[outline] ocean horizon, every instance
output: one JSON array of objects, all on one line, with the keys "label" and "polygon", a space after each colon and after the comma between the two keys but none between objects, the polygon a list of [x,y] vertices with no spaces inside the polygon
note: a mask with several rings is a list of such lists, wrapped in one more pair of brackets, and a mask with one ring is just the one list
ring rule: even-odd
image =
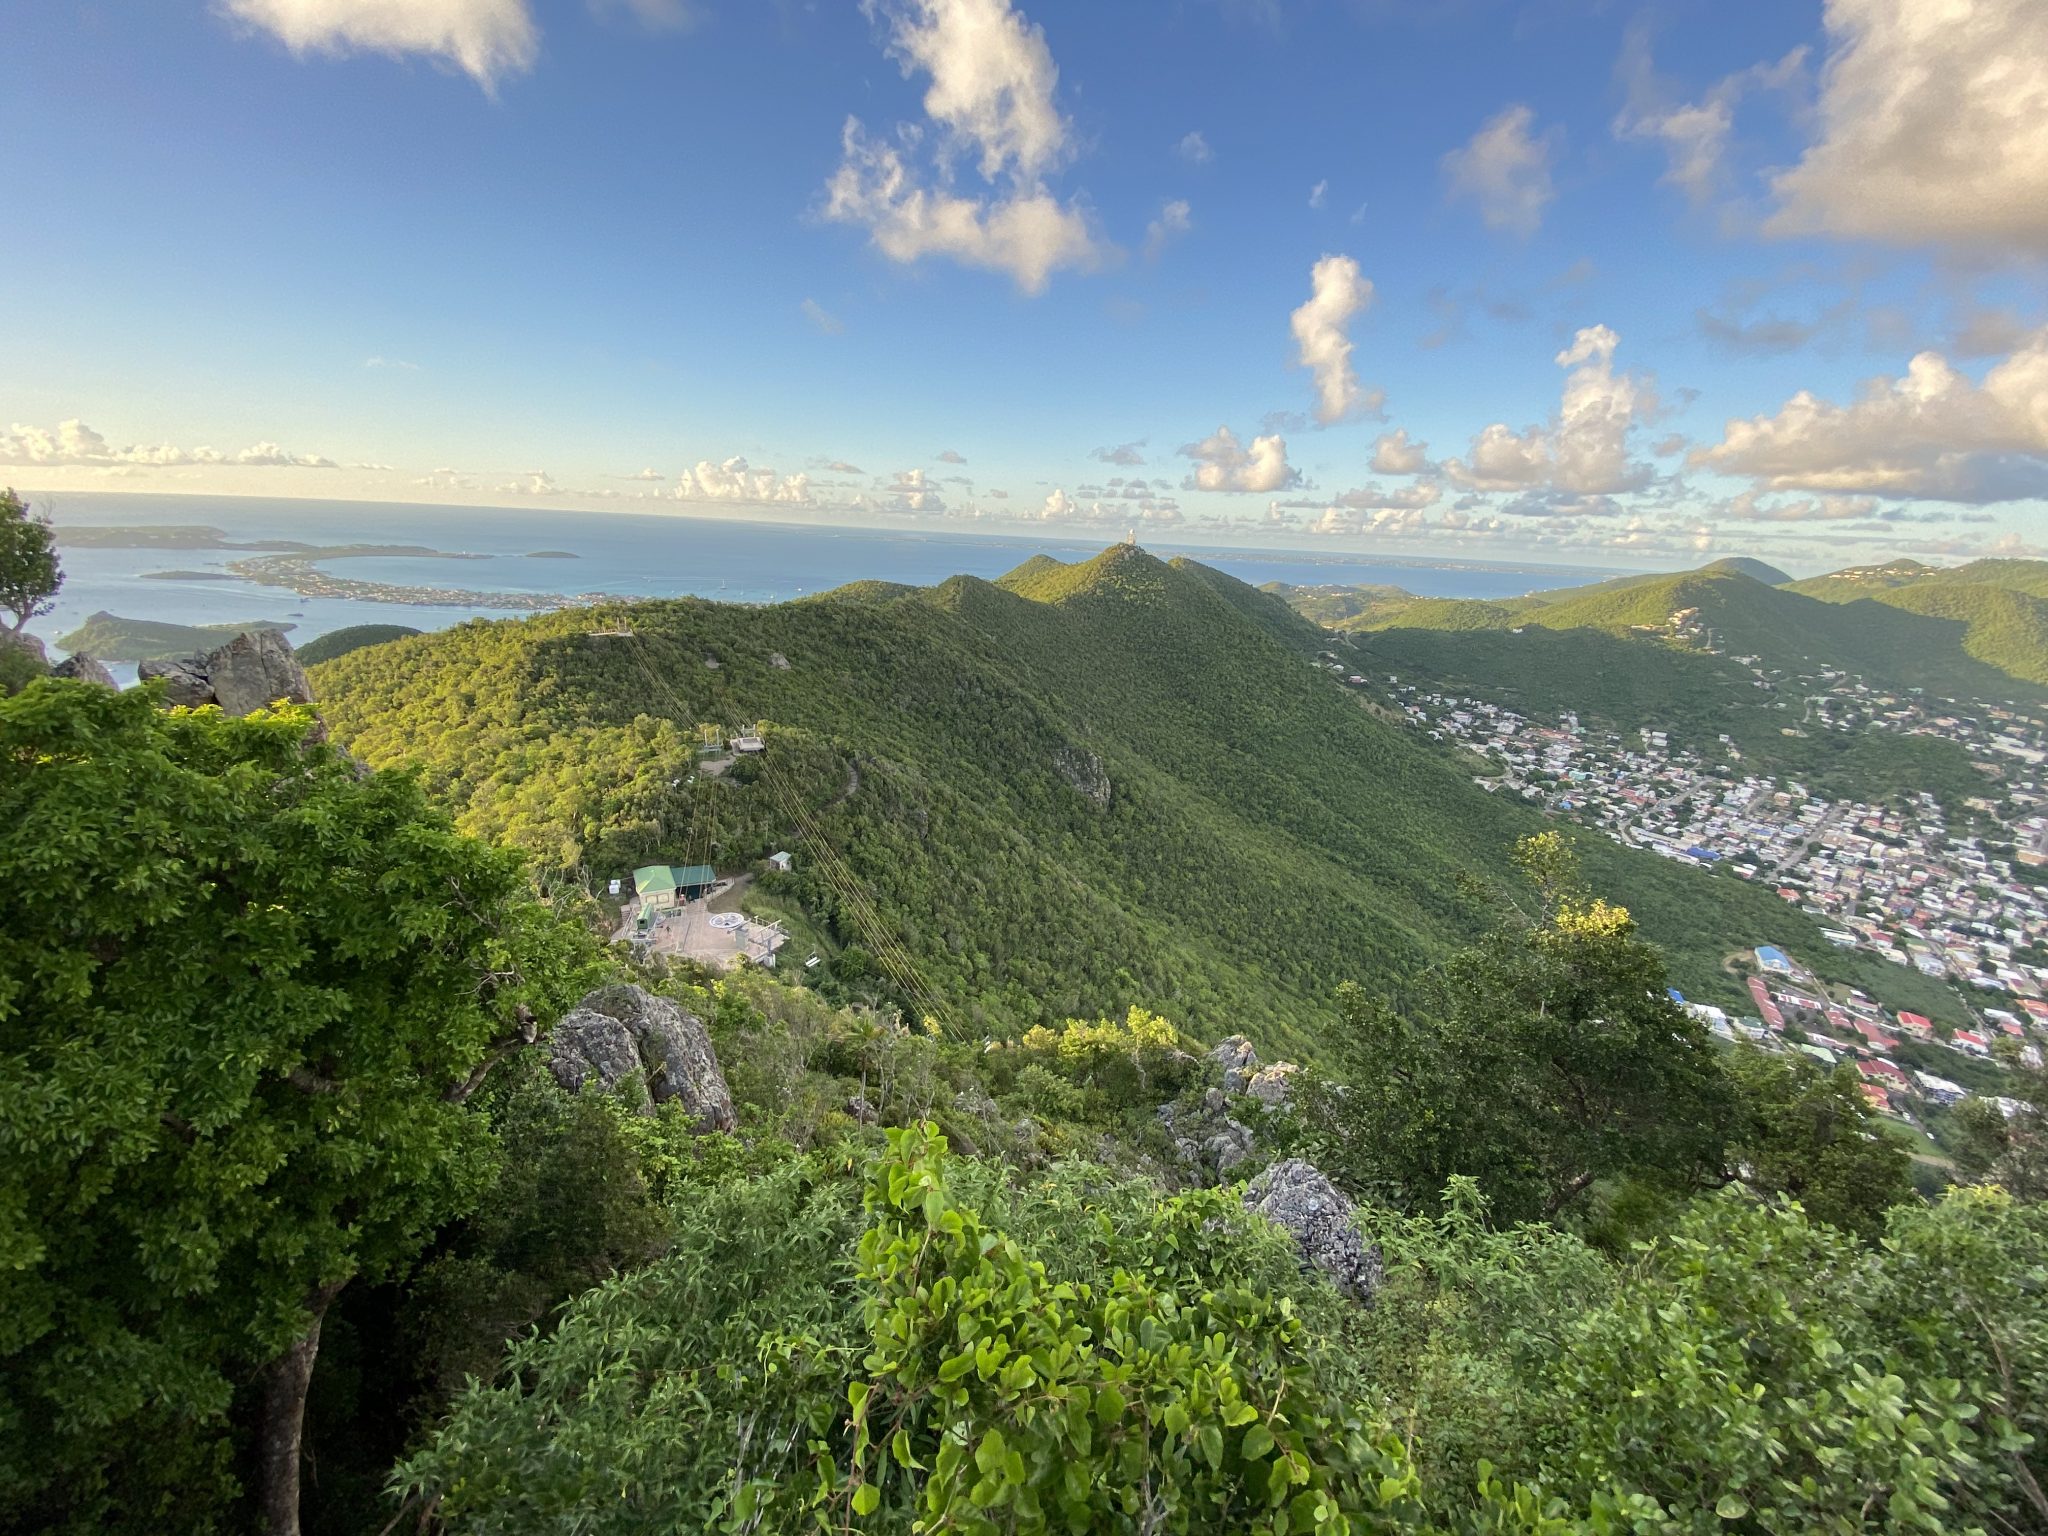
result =
[{"label": "ocean horizon", "polygon": [[[325,574],[389,585],[532,595],[593,593],[622,598],[694,597],[749,603],[785,601],[864,579],[928,586],[957,574],[996,578],[1038,553],[1068,561],[1088,558],[1121,538],[917,528],[866,528],[692,515],[130,493],[66,493],[50,501],[66,577],[54,611],[30,627],[51,646],[95,612],[190,625],[272,621],[289,624],[294,644],[351,624],[392,623],[433,630],[474,617],[516,617],[506,608],[456,602],[432,605],[348,597],[308,597],[234,576],[226,568],[252,551],[201,547],[102,548],[65,543],[62,530],[77,526],[212,527],[234,542],[290,540],[317,545],[414,545],[473,558],[363,557],[322,561]],[[1608,568],[1214,546],[1140,531],[1139,543],[1161,557],[1185,555],[1253,583],[1396,585],[1427,596],[1502,598],[1621,574]],[[534,558],[545,551],[575,558]]]}]

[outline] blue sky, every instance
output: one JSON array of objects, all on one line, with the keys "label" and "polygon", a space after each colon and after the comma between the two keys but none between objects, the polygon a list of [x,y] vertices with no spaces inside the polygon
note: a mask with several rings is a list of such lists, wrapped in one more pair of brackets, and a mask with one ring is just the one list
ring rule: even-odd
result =
[{"label": "blue sky", "polygon": [[1024,526],[1345,550],[1672,565],[1740,551],[1805,568],[1879,556],[2043,552],[2048,526],[2048,9],[2034,0],[1165,0],[1131,5],[952,0],[67,0],[14,11],[3,26],[10,359],[0,390],[0,475],[44,495],[85,488],[452,501],[1013,531]]}]

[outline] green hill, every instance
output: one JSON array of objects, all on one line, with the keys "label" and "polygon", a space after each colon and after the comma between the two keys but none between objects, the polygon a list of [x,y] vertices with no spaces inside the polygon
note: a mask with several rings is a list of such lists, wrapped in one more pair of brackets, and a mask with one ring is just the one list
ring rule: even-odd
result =
[{"label": "green hill", "polygon": [[70,654],[84,653],[104,661],[132,662],[169,659],[209,651],[239,633],[267,630],[287,633],[295,627],[289,622],[267,621],[190,626],[158,621],[126,618],[101,610],[88,617],[79,627],[59,639],[58,645]]},{"label": "green hill", "polygon": [[296,648],[297,654],[302,663],[308,666],[332,659],[363,647],[380,644],[423,633],[414,627],[391,624],[368,624],[345,627],[323,634]]},{"label": "green hill", "polygon": [[1782,586],[1790,584],[1793,579],[1790,575],[1762,561],[1748,557],[1728,557],[1714,562],[1702,568],[1704,572],[1712,574],[1743,574],[1768,586]]},{"label": "green hill", "polygon": [[[655,859],[739,867],[785,845],[798,849],[798,873],[765,880],[757,895],[819,940],[827,977],[857,975],[878,930],[902,944],[940,1005],[965,1026],[999,1031],[1146,1003],[1208,1036],[1243,1030],[1311,1050],[1340,980],[1396,989],[1488,919],[1480,884],[1501,877],[1512,840],[1544,824],[1534,813],[1473,787],[1471,761],[1379,720],[1307,654],[1325,638],[1276,601],[1219,573],[1120,546],[1079,565],[1036,560],[996,584],[959,576],[929,590],[863,590],[758,608],[685,600],[467,624],[401,645],[360,650],[319,667],[315,682],[335,738],[375,764],[415,763],[470,830],[526,847],[554,877],[596,881]],[[1592,840],[1589,872],[1672,952],[1679,986],[1727,995],[1722,955],[1767,937],[1842,967],[1806,920],[1761,890]],[[767,753],[690,782],[692,728],[767,721]]]},{"label": "green hill", "polygon": [[2038,687],[2048,687],[2048,562],[2010,559],[1985,559],[1954,568],[1933,568],[1911,561],[1845,571],[1795,585],[1794,591],[1823,601],[1856,608],[1866,601],[1960,627],[1959,646],[1968,658]]}]

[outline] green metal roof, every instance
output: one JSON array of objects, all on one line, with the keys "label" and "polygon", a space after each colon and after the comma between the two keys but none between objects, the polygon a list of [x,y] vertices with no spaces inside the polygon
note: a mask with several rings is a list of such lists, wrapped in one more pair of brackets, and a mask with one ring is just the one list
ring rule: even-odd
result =
[{"label": "green metal roof", "polygon": [[712,885],[716,880],[715,869],[711,865],[697,864],[695,865],[674,867],[671,872],[677,887]]},{"label": "green metal roof", "polygon": [[670,866],[644,866],[635,870],[633,876],[636,893],[643,895],[674,891],[678,883]]}]

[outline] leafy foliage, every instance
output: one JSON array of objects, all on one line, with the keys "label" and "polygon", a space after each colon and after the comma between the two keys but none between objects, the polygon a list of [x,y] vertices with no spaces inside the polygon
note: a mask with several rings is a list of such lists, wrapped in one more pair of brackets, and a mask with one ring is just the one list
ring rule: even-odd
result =
[{"label": "leafy foliage", "polygon": [[365,624],[344,627],[322,634],[296,648],[296,654],[303,665],[311,666],[368,646],[383,644],[422,633],[418,629],[398,624]]},{"label": "leafy foliage", "polygon": [[12,488],[0,489],[0,611],[12,616],[11,630],[20,630],[29,620],[54,610],[54,597],[63,579],[49,522],[34,513]]},{"label": "leafy foliage", "polygon": [[311,742],[306,711],[229,720],[213,710],[161,712],[152,693],[47,680],[0,704],[0,1355],[0,1507],[62,1529],[204,1529],[231,1488],[223,1433],[234,1386],[303,1336],[313,1298],[351,1279],[393,1274],[489,1181],[493,1149],[482,1122],[456,1099],[494,1043],[563,1005],[586,962],[581,938],[527,898],[518,860],[458,835],[408,778],[362,774],[337,751]]}]

